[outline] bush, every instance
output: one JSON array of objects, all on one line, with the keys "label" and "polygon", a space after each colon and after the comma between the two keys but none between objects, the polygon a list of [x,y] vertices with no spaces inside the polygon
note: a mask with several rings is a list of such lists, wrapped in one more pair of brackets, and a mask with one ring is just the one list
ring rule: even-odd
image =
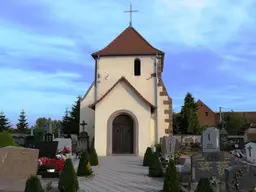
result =
[{"label": "bush", "polygon": [[156,152],[161,153],[161,144],[155,144],[156,150]]},{"label": "bush", "polygon": [[92,174],[93,172],[91,166],[88,152],[83,152],[79,161],[79,163],[77,171],[77,176],[87,176]]},{"label": "bush", "polygon": [[144,155],[143,164],[143,166],[150,166],[152,159],[152,155],[153,155],[152,151],[150,147],[148,147]]},{"label": "bush", "polygon": [[96,150],[93,148],[92,148],[90,152],[90,162],[91,166],[95,166],[98,165],[98,158]]},{"label": "bush", "polygon": [[180,187],[178,175],[174,160],[170,159],[169,162],[164,178],[163,192],[178,192],[180,191]]},{"label": "bush", "polygon": [[31,177],[27,179],[25,187],[25,191],[23,192],[44,192],[43,188],[42,187],[41,183],[38,177],[33,175],[32,177],[31,175]]},{"label": "bush", "polygon": [[149,170],[149,176],[152,177],[162,177],[163,175],[162,165],[161,164],[159,159],[158,154],[157,152],[154,152],[152,156],[152,162],[150,163]]},{"label": "bush", "polygon": [[211,184],[208,178],[201,178],[199,181],[199,182],[195,191],[196,192],[213,192],[213,190],[211,186]]},{"label": "bush", "polygon": [[4,132],[0,132],[0,148],[8,146],[19,146],[15,141],[10,134],[10,133],[3,131]]},{"label": "bush", "polygon": [[[69,192],[70,188],[71,189],[74,189],[75,192],[79,189],[79,185],[75,170],[71,158],[70,160],[69,158],[65,160],[65,163],[62,171],[60,177],[58,185],[58,189],[62,192]],[[72,190],[70,191],[73,192]]]}]

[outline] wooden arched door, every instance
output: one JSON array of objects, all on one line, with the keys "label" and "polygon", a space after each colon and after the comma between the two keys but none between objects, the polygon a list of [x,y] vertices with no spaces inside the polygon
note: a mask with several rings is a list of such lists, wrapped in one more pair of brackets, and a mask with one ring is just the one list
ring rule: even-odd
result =
[{"label": "wooden arched door", "polygon": [[133,138],[134,128],[134,124],[132,119],[130,116],[123,114],[118,116],[113,120],[112,129],[112,153],[115,154],[133,154],[133,144],[134,140]]}]

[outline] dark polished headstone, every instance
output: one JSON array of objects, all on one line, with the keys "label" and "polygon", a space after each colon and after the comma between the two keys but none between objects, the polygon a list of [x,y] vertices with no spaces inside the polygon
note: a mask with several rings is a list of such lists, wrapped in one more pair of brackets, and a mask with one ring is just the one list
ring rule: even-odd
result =
[{"label": "dark polished headstone", "polygon": [[39,149],[39,158],[44,157],[51,158],[55,158],[56,156],[58,145],[58,141],[38,141],[37,143],[36,141],[35,148],[38,149]]}]

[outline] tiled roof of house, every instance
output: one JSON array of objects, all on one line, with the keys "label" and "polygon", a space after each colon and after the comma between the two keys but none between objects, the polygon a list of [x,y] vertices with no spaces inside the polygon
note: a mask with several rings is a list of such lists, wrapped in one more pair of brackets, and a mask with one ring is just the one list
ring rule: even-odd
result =
[{"label": "tiled roof of house", "polygon": [[94,58],[99,55],[100,56],[110,56],[129,55],[147,55],[164,54],[163,52],[155,48],[148,42],[132,27],[128,27],[118,36],[109,44],[104,48],[92,54]]}]

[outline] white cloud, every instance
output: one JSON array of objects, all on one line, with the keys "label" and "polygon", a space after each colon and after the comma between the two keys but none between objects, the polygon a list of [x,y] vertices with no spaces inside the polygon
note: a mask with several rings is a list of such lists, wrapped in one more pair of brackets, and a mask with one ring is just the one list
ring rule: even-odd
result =
[{"label": "white cloud", "polygon": [[0,86],[0,97],[2,102],[0,104],[0,109],[3,109],[6,113],[18,115],[21,109],[28,111],[28,113],[32,113],[32,119],[30,119],[30,122],[34,120],[33,118],[45,116],[50,117],[58,117],[63,114],[66,107],[70,107],[73,103],[78,95],[83,95],[86,91],[90,84],[85,82],[74,82],[80,78],[80,75],[73,73],[61,72],[61,71],[54,74],[47,74],[39,72],[34,72],[16,69],[4,69],[4,68],[0,70],[1,83]]}]

